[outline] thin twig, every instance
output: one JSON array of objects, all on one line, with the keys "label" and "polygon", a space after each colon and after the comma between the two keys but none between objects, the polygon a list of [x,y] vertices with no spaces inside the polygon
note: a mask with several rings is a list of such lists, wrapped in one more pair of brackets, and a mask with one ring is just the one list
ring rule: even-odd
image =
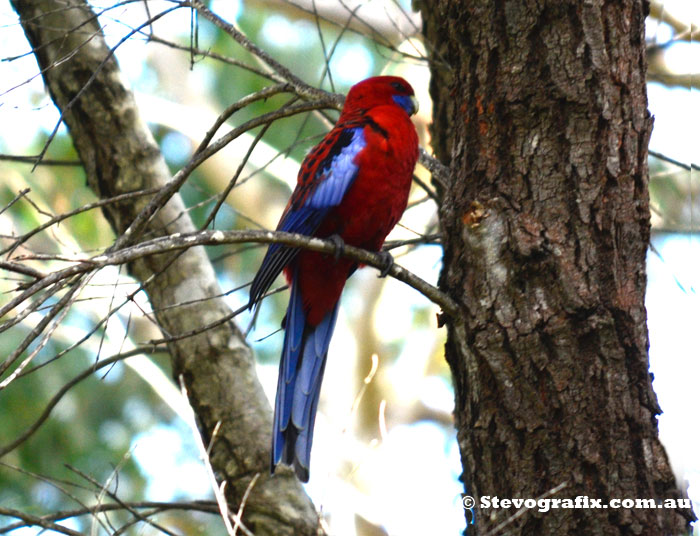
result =
[{"label": "thin twig", "polygon": [[[522,507],[517,512],[483,535],[484,536],[492,536],[500,533],[501,530],[523,515],[528,509],[527,507]],[[536,498],[536,501],[553,495],[565,488],[568,484],[568,482],[562,482],[557,486],[549,490]]]},{"label": "thin twig", "polygon": [[330,94],[322,90],[313,87],[307,84],[279,62],[271,55],[265,51],[253,42],[233,25],[224,20],[210,10],[199,0],[193,0],[190,2],[185,2],[185,5],[192,5],[203,17],[211,22],[220,29],[232,37],[236,42],[270,67],[280,78],[280,82],[285,81],[294,86],[295,92],[304,98],[328,101],[330,96],[335,102],[338,109],[342,104],[342,97]]},{"label": "thin twig", "polygon": [[167,348],[154,345],[149,345],[146,347],[141,347],[103,359],[89,367],[62,386],[46,405],[42,413],[32,425],[31,425],[12,442],[4,446],[0,446],[0,458],[11,452],[31,437],[49,417],[52,411],[70,389],[102,368],[110,366],[115,363],[136,355],[157,353],[162,352],[167,352]]},{"label": "thin twig", "polygon": [[33,155],[16,155],[0,154],[0,161],[8,161],[27,164],[49,166],[82,167],[82,162],[75,160],[65,160],[41,159],[39,155],[31,156]]},{"label": "thin twig", "polygon": [[[231,514],[228,508],[227,502],[223,492],[227,481],[223,481],[219,487],[219,485],[209,459],[208,449],[204,444],[201,434],[197,427],[194,413],[188,403],[187,406],[190,410],[187,422],[193,434],[196,443],[200,452],[200,456],[205,468],[213,491],[226,529],[229,536],[236,536],[230,521],[231,516],[246,536],[254,536],[252,532],[243,524],[238,514]],[[184,381],[184,377],[180,374],[179,381],[182,395],[185,400],[188,400],[187,389]]]},{"label": "thin twig", "polygon": [[700,171],[700,165],[692,163],[689,164],[681,162],[656,151],[649,150],[648,154],[658,159],[672,164],[682,168],[689,171],[691,170]]},{"label": "thin twig", "polygon": [[260,473],[256,473],[247,486],[240,504],[234,524],[233,529],[233,535],[231,536],[236,536],[238,529],[240,526],[239,520],[243,519],[242,518],[246,503],[250,493],[255,485],[257,481],[260,476]]},{"label": "thin twig", "polygon": [[[117,48],[137,33],[143,28],[150,25],[157,20],[170,13],[182,7],[184,4],[178,4],[173,7],[167,9],[148,20],[130,32],[125,36],[113,47],[108,52],[85,83],[70,101],[65,106],[60,109],[61,113],[59,118],[55,126],[37,157],[37,161],[32,169],[33,171],[43,158],[49,146],[56,135],[60,126],[64,119],[65,115],[82,96],[115,53]],[[83,44],[89,43],[92,39],[92,37]],[[95,36],[102,30],[95,31]],[[73,53],[77,53],[76,49]]]},{"label": "thin twig", "polygon": [[[0,506],[0,515],[20,519],[24,522],[23,526],[35,526],[71,536],[85,536],[81,533],[59,524],[51,522],[43,517],[35,516],[22,511]],[[4,532],[4,530],[0,530],[0,532]]]},{"label": "thin twig", "polygon": [[246,96],[227,107],[217,118],[214,124],[205,135],[195,152],[197,154],[206,148],[219,128],[236,112],[251,104],[260,100],[265,100],[275,95],[290,91],[293,87],[288,84],[279,84],[266,87],[261,90]]},{"label": "thin twig", "polygon": [[69,306],[73,300],[73,296],[80,293],[89,280],[88,276],[80,282],[76,284],[59,300],[30,333],[6,359],[0,365],[0,375],[2,375],[19,357],[28,347],[34,339],[39,336],[50,322],[53,322],[36,346],[29,354],[5,379],[0,382],[0,391],[8,386],[22,371],[48,342],[52,333],[58,326],[69,310]]},{"label": "thin twig", "polygon": [[248,148],[246,153],[240,162],[236,171],[233,177],[229,182],[226,187],[218,196],[218,200],[205,221],[200,228],[205,229],[212,223],[221,207],[226,200],[232,189],[236,186],[238,179],[244,168],[247,164],[252,153],[264,135],[271,124],[272,123],[267,123],[256,136]]},{"label": "thin twig", "polygon": [[0,261],[0,269],[2,269],[13,272],[18,273],[32,277],[35,279],[41,279],[46,276],[46,274],[29,266],[20,263],[9,261]]},{"label": "thin twig", "polygon": [[[270,81],[279,83],[282,81],[280,77],[247,64],[239,60],[212,51],[195,48],[193,51],[197,55],[216,60],[226,64],[246,70]],[[147,38],[154,42],[177,50],[190,51],[192,47],[182,45],[154,35]]]},{"label": "thin twig", "polygon": [[0,210],[0,215],[2,214],[30,192],[32,190],[29,188],[25,188],[18,193],[7,205]]},{"label": "thin twig", "polygon": [[270,122],[297,114],[306,111],[327,107],[330,102],[324,101],[307,102],[281,109],[256,117],[233,129],[203,150],[195,154],[187,164],[176,173],[173,177],[135,218],[127,229],[116,241],[111,249],[120,249],[134,242],[141,234],[146,226],[160,209],[179,189],[184,183],[192,172],[204,161],[242,134],[252,129]]},{"label": "thin twig", "polygon": [[[215,514],[219,513],[218,507],[214,501],[165,502],[147,501],[139,501],[141,502],[105,503],[91,507],[87,507],[79,509],[60,511],[38,518],[45,522],[58,521],[85,515],[91,515],[96,509],[101,512],[125,510],[127,507],[133,509],[144,509],[148,508],[154,510],[153,514],[171,510],[196,511],[204,513]],[[17,522],[0,528],[0,534],[5,534],[26,526],[44,526],[30,521],[28,522]],[[0,515],[6,515],[23,519],[23,517],[5,513],[7,512],[18,512],[10,509],[3,509],[0,506]],[[33,521],[35,516],[30,516]],[[79,532],[80,536],[85,536]]]},{"label": "thin twig", "polygon": [[433,156],[429,155],[424,148],[420,147],[419,150],[419,163],[425,167],[432,175],[432,179],[444,189],[447,188],[450,172],[449,167],[443,164]]},{"label": "thin twig", "polygon": [[[218,245],[249,242],[278,243],[294,247],[300,247],[323,253],[335,254],[336,246],[333,241],[291,233],[276,231],[243,230],[233,231],[209,230],[192,233],[164,236],[116,251],[108,251],[101,255],[77,261],[75,265],[53,272],[46,277],[34,283],[27,289],[0,308],[0,318],[32,295],[57,282],[73,276],[102,268],[106,266],[127,263],[146,256],[202,245]],[[459,314],[459,308],[454,300],[438,289],[404,268],[394,264],[390,269],[388,274],[414,288],[441,307],[448,316],[455,317]],[[363,264],[384,270],[386,263],[385,259],[377,253],[346,245],[342,255]]]},{"label": "thin twig", "polygon": [[[124,509],[130,513],[140,521],[148,524],[170,536],[179,536],[161,525],[157,524],[138,512],[127,503],[120,500],[115,492],[108,491],[108,486],[113,478],[118,475],[118,471],[130,457],[131,451],[128,451],[110,475],[104,485],[86,473],[67,463],[66,467],[86,480],[100,490],[97,500],[91,513],[94,521],[92,525],[91,536],[97,536],[97,526],[95,522],[99,523],[104,527],[97,514],[107,512],[101,508],[104,503],[104,496],[108,496]],[[116,533],[113,529],[111,533]]]},{"label": "thin twig", "polygon": [[71,211],[54,216],[47,221],[21,236],[16,237],[15,242],[10,246],[0,251],[0,255],[11,254],[15,249],[35,235],[49,227],[76,215],[93,209],[128,200],[157,193],[161,188],[151,188],[122,194],[109,198],[101,199],[95,202],[89,203]]}]

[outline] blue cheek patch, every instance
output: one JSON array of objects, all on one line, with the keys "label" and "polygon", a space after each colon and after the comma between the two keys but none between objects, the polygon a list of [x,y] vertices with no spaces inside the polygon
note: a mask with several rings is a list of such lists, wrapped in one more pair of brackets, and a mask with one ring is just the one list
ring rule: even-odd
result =
[{"label": "blue cheek patch", "polygon": [[392,98],[398,105],[406,111],[409,116],[414,114],[417,110],[414,99],[410,96],[404,95],[394,95]]}]

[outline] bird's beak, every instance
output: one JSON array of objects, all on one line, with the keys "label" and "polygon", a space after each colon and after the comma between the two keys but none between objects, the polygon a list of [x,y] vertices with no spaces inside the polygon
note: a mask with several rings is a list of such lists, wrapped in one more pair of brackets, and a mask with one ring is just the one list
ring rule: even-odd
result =
[{"label": "bird's beak", "polygon": [[409,111],[409,115],[413,115],[417,113],[419,109],[419,102],[416,97],[413,94],[410,98],[411,106],[411,110]]}]

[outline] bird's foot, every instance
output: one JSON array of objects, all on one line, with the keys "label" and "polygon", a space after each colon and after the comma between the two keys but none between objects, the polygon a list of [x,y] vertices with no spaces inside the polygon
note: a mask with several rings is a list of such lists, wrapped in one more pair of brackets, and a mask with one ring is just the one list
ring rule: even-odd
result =
[{"label": "bird's foot", "polygon": [[337,261],[344,254],[345,248],[345,242],[339,234],[332,234],[327,238],[335,245],[335,250],[333,254],[335,260]]},{"label": "bird's foot", "polygon": [[383,250],[377,253],[381,257],[384,267],[380,271],[379,278],[383,278],[386,277],[394,264],[394,259],[390,252]]}]

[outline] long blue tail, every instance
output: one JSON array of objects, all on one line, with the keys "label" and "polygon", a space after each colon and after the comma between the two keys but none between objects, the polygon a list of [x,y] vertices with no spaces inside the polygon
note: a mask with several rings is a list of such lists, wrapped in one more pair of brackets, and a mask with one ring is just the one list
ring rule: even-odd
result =
[{"label": "long blue tail", "polygon": [[291,294],[286,319],[284,343],[279,372],[273,427],[271,462],[271,472],[281,462],[292,466],[300,481],[307,482],[309,478],[310,457],[315,419],[329,345],[336,322],[339,303],[330,311],[317,326],[311,326],[306,323],[301,294],[295,277],[291,286]]}]

